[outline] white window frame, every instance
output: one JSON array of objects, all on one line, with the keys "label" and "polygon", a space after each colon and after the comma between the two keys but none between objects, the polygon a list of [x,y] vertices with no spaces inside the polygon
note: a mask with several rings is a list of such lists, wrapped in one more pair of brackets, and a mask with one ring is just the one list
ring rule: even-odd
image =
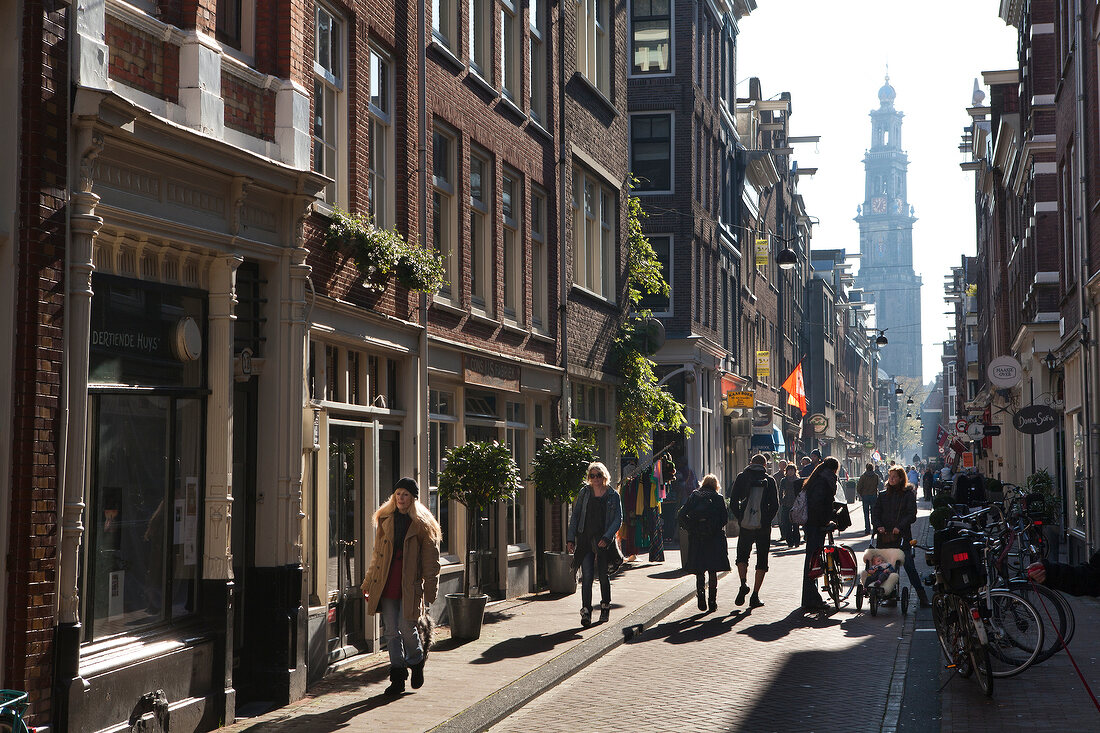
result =
[{"label": "white window frame", "polygon": [[[650,6],[651,11],[654,0],[631,0],[629,17],[630,29],[630,48],[629,77],[638,77],[671,76],[675,74],[675,0],[667,0],[669,6],[668,15],[668,70],[642,71],[637,70],[637,47],[638,41],[635,26],[636,17],[634,11],[640,1]],[[649,22],[654,22],[650,19],[658,19],[664,16],[654,15],[642,16]]]},{"label": "white window frame", "polygon": [[370,94],[368,107],[370,118],[368,150],[368,207],[375,225],[380,228],[390,228],[394,226],[395,181],[392,175],[394,158],[392,62],[389,56],[372,47],[370,51]]},{"label": "white window frame", "polygon": [[544,333],[549,332],[548,308],[548,297],[550,286],[548,278],[547,217],[548,197],[544,191],[533,189],[531,195],[531,287],[532,301],[531,326],[537,331]]},{"label": "white window frame", "polygon": [[614,233],[617,220],[617,195],[606,183],[579,167],[574,168],[572,205],[573,211],[573,267],[574,285],[610,301],[615,302],[614,285]]},{"label": "white window frame", "polygon": [[637,174],[636,157],[634,142],[635,121],[640,118],[656,118],[665,117],[668,121],[668,146],[667,150],[668,160],[668,185],[662,188],[653,182],[649,182],[654,188],[644,188],[647,182],[641,179],[639,187],[635,189],[638,194],[673,194],[675,187],[674,181],[675,161],[675,114],[670,111],[648,111],[643,113],[635,113],[630,116],[629,153],[632,173]]},{"label": "white window frame", "polygon": [[[433,245],[443,257],[445,264],[447,283],[439,293],[439,297],[446,299],[454,299],[457,295],[458,290],[456,273],[458,256],[457,251],[458,232],[457,219],[457,190],[455,185],[456,169],[457,135],[437,123],[432,128],[432,186]],[[444,161],[437,160],[437,142],[446,141],[448,145]],[[441,162],[445,170],[438,170]]]},{"label": "white window frame", "polygon": [[498,17],[500,21],[500,67],[501,71],[500,86],[502,95],[518,105],[520,101],[520,80],[522,76],[522,64],[520,51],[522,46],[523,36],[515,0],[501,0]]},{"label": "white window frame", "polygon": [[492,248],[491,204],[494,196],[494,171],[492,158],[485,152],[479,149],[471,150],[470,161],[470,174],[472,179],[476,161],[481,167],[480,198],[475,198],[471,179],[469,204],[470,208],[470,261],[471,303],[473,308],[491,315],[493,307]]},{"label": "white window frame", "polygon": [[[255,49],[255,0],[236,0],[239,16],[239,47],[235,46],[225,40],[217,39],[222,51],[229,54],[250,65],[254,65]],[[153,16],[160,14],[155,2],[142,2],[138,1],[131,3],[146,10]],[[219,16],[215,6],[215,19]]]},{"label": "white window frame", "polygon": [[576,0],[577,69],[597,90],[610,98],[610,68],[611,64],[609,35],[611,22],[610,15],[611,0]]},{"label": "white window frame", "polygon": [[541,125],[547,126],[547,84],[548,78],[545,31],[546,23],[545,0],[528,0],[530,38],[529,42],[528,75],[529,113],[532,118]]},{"label": "white window frame", "polygon": [[506,168],[502,175],[500,220],[501,224],[501,258],[502,270],[500,279],[502,283],[502,316],[515,322],[521,322],[523,314],[523,294],[526,290],[523,279],[523,249],[520,226],[523,216],[523,206],[524,198],[522,177],[518,172]]},{"label": "white window frame", "polygon": [[[527,476],[530,472],[530,425],[527,418],[529,407],[526,400],[512,401],[505,401],[505,442],[519,467],[522,476]],[[529,507],[533,506],[529,497],[530,485],[525,479],[515,495],[505,503],[505,538],[510,551],[518,551],[529,546],[526,514]],[[513,410],[513,406],[522,408],[524,414],[517,416]],[[517,459],[517,445],[522,453]]]},{"label": "white window frame", "polygon": [[[313,64],[314,93],[313,106],[313,126],[311,130],[311,141],[313,149],[313,170],[335,180],[318,195],[324,202],[331,205],[340,205],[347,201],[347,158],[346,154],[347,146],[346,96],[347,26],[345,18],[324,3],[318,2],[315,7],[315,48]],[[332,49],[334,41],[338,49],[338,57],[318,58],[321,46],[318,42],[321,31],[321,13],[330,18],[337,32],[330,35],[328,47]],[[332,154],[332,161],[324,155],[319,166],[317,159],[318,147]],[[331,110],[327,108],[325,91],[332,94]],[[322,137],[317,136],[318,120],[322,115],[326,118],[321,122]],[[324,133],[330,114],[332,118],[332,130]]]},{"label": "white window frame", "polygon": [[493,18],[492,0],[469,0],[468,13],[468,59],[470,69],[488,83],[492,84],[494,68],[492,50],[494,31],[492,24]]},{"label": "white window frame", "polygon": [[432,0],[432,28],[433,40],[454,53],[458,46],[458,40],[459,36],[458,29],[459,20],[458,15],[458,0]]}]

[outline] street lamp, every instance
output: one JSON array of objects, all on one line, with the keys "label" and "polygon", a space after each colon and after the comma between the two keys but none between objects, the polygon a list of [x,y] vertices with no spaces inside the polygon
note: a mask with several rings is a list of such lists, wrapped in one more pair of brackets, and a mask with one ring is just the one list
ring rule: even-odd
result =
[{"label": "street lamp", "polygon": [[895,389],[895,395],[899,396],[904,394],[904,391],[900,386]]},{"label": "street lamp", "polygon": [[777,257],[777,263],[781,270],[792,270],[797,264],[797,255],[790,247],[786,247],[780,251]]},{"label": "street lamp", "polygon": [[1056,365],[1056,358],[1053,351],[1048,351],[1044,358],[1044,361],[1049,371],[1053,371]]},{"label": "street lamp", "polygon": [[885,335],[885,329],[879,330],[879,336],[875,340],[875,344],[878,346],[884,346],[889,343],[887,338]]},{"label": "street lamp", "polygon": [[910,405],[914,404],[914,400],[913,400],[912,396],[911,396],[907,399],[906,404]]}]

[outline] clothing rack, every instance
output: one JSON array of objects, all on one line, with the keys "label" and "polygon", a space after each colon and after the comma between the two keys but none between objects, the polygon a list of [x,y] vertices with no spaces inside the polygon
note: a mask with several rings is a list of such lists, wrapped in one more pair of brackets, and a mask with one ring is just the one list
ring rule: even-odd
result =
[{"label": "clothing rack", "polygon": [[652,456],[644,463],[636,465],[634,471],[626,475],[622,476],[617,485],[620,489],[622,485],[634,478],[653,465],[677,443],[671,442],[658,452]]}]

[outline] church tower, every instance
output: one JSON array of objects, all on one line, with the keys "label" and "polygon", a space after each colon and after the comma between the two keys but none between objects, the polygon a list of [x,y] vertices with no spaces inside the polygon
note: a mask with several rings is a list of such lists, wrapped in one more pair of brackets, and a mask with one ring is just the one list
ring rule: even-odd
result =
[{"label": "church tower", "polygon": [[865,195],[855,220],[859,223],[861,262],[856,282],[875,304],[878,328],[885,329],[889,343],[883,347],[880,356],[880,367],[892,376],[914,377],[922,381],[921,298],[921,278],[914,273],[912,230],[916,218],[907,197],[907,176],[908,158],[901,146],[902,113],[893,107],[896,94],[887,77],[878,93],[880,107],[871,112],[871,145],[865,154]]}]

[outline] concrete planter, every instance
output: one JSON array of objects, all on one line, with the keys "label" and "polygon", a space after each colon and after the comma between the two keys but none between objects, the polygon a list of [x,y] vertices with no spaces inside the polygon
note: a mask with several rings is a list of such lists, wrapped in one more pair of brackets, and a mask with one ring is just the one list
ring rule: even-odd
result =
[{"label": "concrete planter", "polygon": [[546,567],[549,589],[552,593],[570,595],[576,592],[577,584],[576,571],[571,567],[572,557],[569,553],[564,552],[546,551],[543,556]]},{"label": "concrete planter", "polygon": [[450,623],[451,635],[454,639],[473,640],[480,637],[485,606],[488,600],[488,595],[472,596],[468,597],[463,594],[449,594],[445,595]]}]

